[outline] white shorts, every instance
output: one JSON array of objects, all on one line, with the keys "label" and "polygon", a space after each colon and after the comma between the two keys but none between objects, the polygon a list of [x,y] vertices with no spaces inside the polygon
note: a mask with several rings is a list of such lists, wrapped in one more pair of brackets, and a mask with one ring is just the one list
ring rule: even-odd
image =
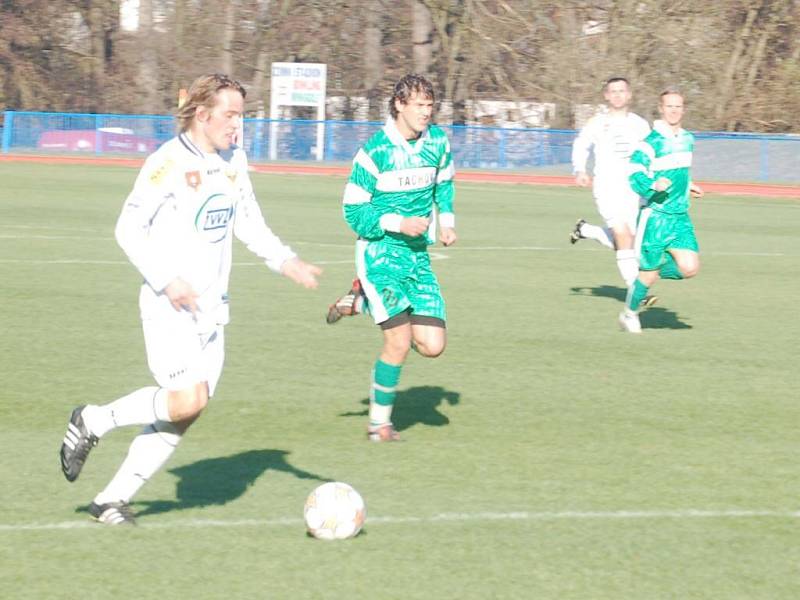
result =
[{"label": "white shorts", "polygon": [[596,178],[593,188],[594,199],[598,212],[608,227],[613,229],[621,226],[626,225],[631,233],[635,233],[637,221],[641,200],[637,193],[626,183],[598,181]]},{"label": "white shorts", "polygon": [[206,382],[208,386],[208,394],[211,398],[221,375],[224,359],[224,326],[219,326],[209,331],[199,331],[189,312],[176,313],[176,317],[165,320],[146,319],[142,321],[148,364],[150,370],[158,385],[170,391],[177,391],[193,387],[197,383]]}]

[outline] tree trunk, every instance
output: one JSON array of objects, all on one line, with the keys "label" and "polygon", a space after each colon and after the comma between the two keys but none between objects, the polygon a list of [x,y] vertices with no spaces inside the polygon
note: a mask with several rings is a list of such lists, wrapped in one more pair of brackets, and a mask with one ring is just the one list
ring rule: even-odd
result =
[{"label": "tree trunk", "polygon": [[158,91],[159,87],[159,75],[157,55],[153,42],[153,5],[152,0],[140,0],[139,9],[139,24],[137,35],[141,52],[137,75],[138,90],[142,109],[145,113],[152,114],[162,112],[164,108],[161,103]]},{"label": "tree trunk", "polygon": [[736,78],[737,69],[743,53],[751,33],[753,23],[757,17],[760,4],[759,6],[750,8],[745,21],[737,37],[732,51],[722,76],[718,91],[715,112],[715,118],[718,122],[723,120],[730,103],[734,88],[734,82]]},{"label": "tree trunk", "polygon": [[369,0],[366,8],[367,12],[366,19],[366,29],[364,33],[364,79],[363,86],[366,91],[369,102],[369,117],[372,121],[382,118],[381,101],[383,97],[383,91],[380,87],[384,70],[382,56],[382,18],[383,12],[380,0]]},{"label": "tree trunk", "polygon": [[234,76],[234,62],[233,42],[235,38],[237,13],[237,2],[234,0],[229,0],[225,5],[225,19],[223,33],[221,56],[221,72],[232,77]]},{"label": "tree trunk", "polygon": [[421,74],[429,74],[431,69],[432,57],[433,35],[433,24],[430,11],[427,6],[418,0],[412,0],[412,35],[413,52],[412,63],[414,72]]},{"label": "tree trunk", "polygon": [[271,24],[270,15],[270,0],[262,0],[259,4],[259,11],[257,16],[258,28],[257,26],[258,37],[256,48],[256,57],[253,75],[251,82],[251,87],[253,92],[252,100],[259,111],[265,109],[267,93],[265,85],[268,78],[270,66],[270,53],[268,44],[266,42],[269,29]]},{"label": "tree trunk", "polygon": [[91,69],[91,83],[90,92],[92,96],[92,109],[96,112],[101,112],[105,110],[103,95],[105,88],[105,42],[104,13],[103,6],[98,2],[93,2],[88,11],[88,23],[90,39]]}]

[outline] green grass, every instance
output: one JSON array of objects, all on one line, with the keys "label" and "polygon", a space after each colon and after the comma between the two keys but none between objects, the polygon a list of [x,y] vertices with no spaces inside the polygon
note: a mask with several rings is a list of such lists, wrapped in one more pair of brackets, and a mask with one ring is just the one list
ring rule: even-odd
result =
[{"label": "green grass", "polygon": [[[228,360],[215,399],[166,467],[136,496],[140,527],[120,530],[90,525],[84,508],[119,464],[135,430],[114,431],[101,441],[78,481],[69,485],[60,474],[57,453],[69,412],[77,403],[104,403],[150,382],[136,305],[139,277],[113,239],[114,222],[137,173],[121,168],[0,165],[2,312],[0,435],[4,459],[0,462],[0,580],[7,598],[313,598],[794,599],[800,595],[798,525],[800,422],[797,379],[798,201],[708,196],[693,207],[704,263],[696,280],[658,283],[659,305],[642,316],[645,333],[638,337],[616,331],[623,292],[611,253],[585,241],[571,248],[566,235],[578,216],[595,216],[588,192],[562,188],[461,184],[457,197],[459,244],[433,250],[448,304],[449,350],[435,362],[411,355],[404,371],[394,419],[405,441],[394,445],[369,445],[364,436],[368,375],[380,345],[380,332],[364,318],[329,327],[322,320],[328,304],[346,289],[352,276],[352,237],[340,217],[341,178],[252,176],[271,227],[306,258],[326,268],[319,291],[308,292],[270,273],[238,244],[231,284],[233,320],[226,331]],[[305,495],[326,478],[347,481],[361,492],[369,507],[364,534],[348,542],[322,542],[305,537],[301,517]]]}]

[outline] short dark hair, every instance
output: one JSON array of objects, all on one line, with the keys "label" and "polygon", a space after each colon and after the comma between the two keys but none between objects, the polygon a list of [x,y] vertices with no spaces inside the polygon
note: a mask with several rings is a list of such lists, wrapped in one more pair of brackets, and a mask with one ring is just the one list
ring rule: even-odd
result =
[{"label": "short dark hair", "polygon": [[398,113],[395,103],[398,99],[403,104],[407,104],[413,94],[416,93],[420,94],[431,100],[435,100],[435,97],[432,83],[422,75],[416,74],[407,74],[395,84],[392,95],[389,101],[389,111],[393,119],[397,119]]},{"label": "short dark hair", "polygon": [[222,90],[230,88],[239,92],[243,99],[246,95],[246,91],[241,83],[223,74],[215,73],[201,76],[196,79],[189,88],[187,97],[183,104],[179,107],[176,115],[180,132],[186,132],[191,126],[198,106],[204,106],[210,109],[216,105],[216,94]]},{"label": "short dark hair", "polygon": [[677,86],[668,86],[662,90],[659,96],[659,102],[662,103],[664,96],[669,95],[678,95],[685,100],[684,95]]},{"label": "short dark hair", "polygon": [[603,86],[603,92],[607,91],[609,86],[613,83],[620,82],[624,82],[630,89],[630,83],[628,79],[624,77],[620,76],[614,76],[608,79],[607,79]]}]

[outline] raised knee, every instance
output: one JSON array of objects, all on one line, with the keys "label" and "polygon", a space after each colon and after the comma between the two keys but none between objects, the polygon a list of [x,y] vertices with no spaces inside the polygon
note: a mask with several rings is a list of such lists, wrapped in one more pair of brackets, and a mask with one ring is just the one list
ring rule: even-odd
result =
[{"label": "raised knee", "polygon": [[195,419],[205,409],[208,403],[208,392],[207,387],[203,384],[187,390],[182,390],[178,392],[171,392],[172,396],[170,400],[170,415],[173,421],[182,421],[188,419]]},{"label": "raised knee", "polygon": [[208,403],[208,399],[207,394],[194,394],[187,408],[191,412],[193,416],[199,415],[206,407]]},{"label": "raised knee", "polygon": [[700,267],[699,263],[695,263],[687,266],[682,269],[682,273],[685,278],[690,278],[695,276],[698,274]]},{"label": "raised knee", "polygon": [[425,357],[431,358],[435,358],[439,356],[444,352],[445,348],[445,344],[421,344],[417,343],[416,348],[419,354]]}]

